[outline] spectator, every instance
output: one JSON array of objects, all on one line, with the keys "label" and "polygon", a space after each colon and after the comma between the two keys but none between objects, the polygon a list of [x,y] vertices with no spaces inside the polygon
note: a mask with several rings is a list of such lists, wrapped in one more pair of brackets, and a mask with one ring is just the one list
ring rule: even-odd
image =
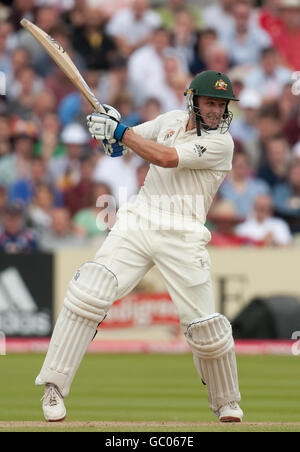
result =
[{"label": "spectator", "polygon": [[236,212],[239,217],[246,217],[252,210],[255,198],[260,194],[267,194],[271,191],[268,186],[264,181],[251,177],[251,169],[248,156],[244,152],[239,152],[234,155],[232,166],[232,170],[221,186],[220,189],[220,194],[223,199],[231,201],[235,205]]},{"label": "spectator", "polygon": [[83,155],[80,160],[80,179],[78,183],[73,187],[71,187],[65,191],[64,196],[65,205],[68,209],[72,217],[79,211],[90,206],[92,198],[93,190],[93,181],[94,163],[94,159],[87,155]]},{"label": "spectator", "polygon": [[290,150],[289,145],[286,139],[283,135],[280,135],[269,138],[266,143],[266,149],[265,160],[258,170],[257,177],[263,180],[273,189],[278,184],[286,182],[291,154]]},{"label": "spectator", "polygon": [[0,22],[0,71],[5,73],[5,74],[8,78],[11,74],[12,70],[12,66],[11,62],[10,53],[7,47],[7,41],[8,37],[12,30],[11,23],[7,21],[2,21],[4,22]]},{"label": "spectator", "polygon": [[[30,173],[29,177],[20,178],[11,186],[9,195],[10,201],[14,202],[18,202],[25,207],[29,206],[33,200],[36,194],[36,188],[42,184],[48,183],[49,179],[47,172],[47,167],[45,161],[39,157],[32,157],[30,164]],[[58,189],[53,188],[52,190],[55,201],[55,205],[62,205],[62,193],[57,190]]]},{"label": "spectator", "polygon": [[86,245],[86,241],[74,227],[72,224],[69,211],[65,208],[61,207],[62,208],[53,208],[51,215],[51,230],[45,230],[41,236],[40,242],[42,250],[48,252],[54,252],[61,249],[69,248],[73,249],[77,247]]},{"label": "spectator", "polygon": [[158,99],[156,98],[148,98],[146,101],[139,110],[138,113],[138,120],[137,124],[153,120],[162,113],[162,110],[161,105]]},{"label": "spectator", "polygon": [[[14,137],[13,148],[13,153],[1,157],[0,162],[0,178],[1,184],[5,185],[8,188],[12,186],[18,179],[29,179],[30,177],[31,160],[33,153],[33,148],[35,140],[34,135],[27,130],[21,131],[20,129]],[[30,127],[30,123],[26,123],[25,127]]]},{"label": "spectator", "polygon": [[131,53],[144,45],[148,43],[149,38],[153,30],[161,25],[161,18],[154,10],[150,8],[149,0],[133,0],[129,6],[116,12],[108,23],[106,29],[107,33],[115,39],[119,50],[122,55],[127,58],[131,55]]},{"label": "spectator", "polygon": [[[74,85],[59,67],[54,62],[46,52],[45,57],[46,60],[43,65],[47,70],[44,74],[46,88],[52,91],[52,93],[55,97],[56,103],[56,107],[59,107],[60,103],[65,97],[71,93],[78,92]],[[65,28],[59,25],[50,29],[50,33],[54,40],[60,44],[69,55],[74,62],[81,74],[86,69],[86,65],[84,57],[72,47],[70,32]]]},{"label": "spectator", "polygon": [[280,30],[282,25],[282,20],[280,16],[280,12],[279,7],[281,0],[264,0],[262,7],[257,10],[256,15],[256,19],[260,27],[262,27],[271,37],[273,40],[275,36],[276,37]]},{"label": "spectator", "polygon": [[34,115],[33,110],[35,106],[35,98],[40,95],[43,91],[43,81],[37,77],[33,67],[27,65],[22,71],[19,77],[19,79],[15,84],[14,88],[16,92],[16,96],[15,97],[11,95],[8,99],[8,105],[10,114],[15,115],[25,120],[34,120]]},{"label": "spectator", "polygon": [[[228,71],[228,75],[232,83],[232,86],[234,94],[236,98],[240,99],[241,94],[245,88],[244,80],[246,75],[249,71],[243,66],[234,66]],[[236,102],[232,105],[229,107],[233,114],[233,119],[239,119],[243,117],[243,110],[240,106],[240,102]]]},{"label": "spectator", "polygon": [[[174,56],[179,56],[170,49],[170,34],[164,29],[161,28],[154,31],[150,43],[134,52],[130,57],[128,63],[128,77],[130,92],[137,106],[140,106],[150,95],[152,98],[153,90],[154,89],[161,91],[165,85],[165,81],[164,58],[168,52]],[[139,96],[135,95],[139,92]]]},{"label": "spectator", "polygon": [[111,63],[117,52],[117,47],[115,42],[105,31],[105,17],[101,12],[101,8],[92,8],[87,6],[84,11],[84,16],[83,25],[73,30],[73,44],[74,48],[82,57],[86,63],[88,69],[105,70],[110,69]]},{"label": "spectator", "polygon": [[203,10],[203,19],[204,27],[213,29],[220,35],[223,30],[229,30],[234,27],[234,22],[232,14],[233,12],[233,8],[237,0],[221,0],[207,5]]},{"label": "spectator", "polygon": [[244,146],[246,154],[249,156],[252,168],[256,170],[263,163],[264,157],[266,153],[266,144],[268,140],[272,137],[282,134],[284,126],[283,121],[281,120],[278,102],[275,103],[264,106],[263,105],[259,111],[257,122],[257,138],[252,141],[246,142]]},{"label": "spectator", "polygon": [[4,185],[0,185],[0,229],[3,221],[3,219],[4,211],[8,201],[8,193],[6,188]]},{"label": "spectator", "polygon": [[45,183],[40,183],[35,189],[34,196],[30,205],[28,209],[28,219],[33,228],[41,234],[46,230],[50,229],[52,221],[52,210],[54,206],[54,196],[52,191],[51,186]]},{"label": "spectator", "polygon": [[[285,122],[284,127],[284,132],[288,140],[291,145],[295,145],[299,140],[300,142],[300,106],[298,102],[297,111]],[[293,96],[294,100],[297,96]]]},{"label": "spectator", "polygon": [[62,15],[63,21],[67,26],[70,30],[75,29],[83,26],[85,18],[86,0],[74,0],[71,8],[63,13]]},{"label": "spectator", "polygon": [[0,112],[0,163],[2,157],[8,155],[11,151],[11,129],[9,119],[7,115],[5,114],[1,114]]},{"label": "spectator", "polygon": [[33,253],[38,251],[39,247],[38,241],[35,232],[25,227],[25,218],[23,210],[21,206],[17,204],[8,204],[4,210],[2,228],[0,232],[0,253],[14,254],[25,253]]},{"label": "spectator", "polygon": [[41,119],[40,129],[41,129],[39,136],[35,144],[34,151],[34,156],[42,158],[46,163],[53,157],[62,156],[66,154],[66,148],[61,142],[60,135],[61,137],[61,125],[58,116],[53,112],[46,112]]},{"label": "spectator", "polygon": [[89,138],[87,133],[83,126],[75,123],[71,123],[64,128],[61,135],[62,144],[66,147],[66,154],[58,157],[53,157],[49,162],[48,166],[50,177],[50,181],[58,188],[63,191],[64,191],[78,183],[80,179],[80,157],[84,155]]},{"label": "spectator", "polygon": [[280,16],[282,20],[282,25],[279,31],[273,39],[274,45],[278,51],[282,59],[284,65],[291,69],[293,71],[299,70],[300,66],[299,44],[300,38],[300,0],[280,0]]},{"label": "spectator", "polygon": [[290,70],[280,64],[278,59],[278,55],[274,47],[269,47],[262,50],[260,61],[260,64],[250,72],[248,76],[245,77],[245,87],[258,91],[264,101],[272,102],[279,97],[285,84],[291,81],[292,73]]},{"label": "spectator", "polygon": [[133,102],[130,95],[126,94],[120,96],[116,105],[118,110],[122,115],[123,123],[130,127],[140,124],[144,122],[153,120],[162,113],[162,106],[160,100],[156,97],[150,97],[142,104],[140,108],[133,110]]},{"label": "spectator", "polygon": [[261,106],[261,98],[257,91],[252,89],[244,89],[240,94],[240,99],[239,106],[242,111],[242,118],[233,119],[230,128],[230,132],[233,138],[239,141],[243,145],[250,141],[254,141],[258,139],[257,125],[259,110]]},{"label": "spectator", "polygon": [[268,195],[259,195],[254,202],[253,210],[250,214],[246,221],[238,225],[236,229],[236,232],[239,236],[251,238],[253,241],[260,242],[265,246],[269,246],[273,245],[278,246],[290,245],[292,242],[292,236],[288,224],[283,220],[273,216],[273,204],[272,197]]},{"label": "spectator", "polygon": [[34,0],[13,0],[12,21],[15,29],[21,29],[20,20],[24,17],[30,21],[34,21],[34,13],[35,5],[36,1]]},{"label": "spectator", "polygon": [[111,69],[105,73],[101,74],[101,75],[97,89],[100,98],[102,102],[111,105],[116,105],[117,98],[119,97],[120,93],[128,92],[128,84],[127,59],[118,55],[116,58],[114,58],[111,64]]},{"label": "spectator", "polygon": [[238,216],[234,205],[231,201],[225,200],[219,200],[214,205],[210,211],[207,218],[212,223],[213,227],[211,234],[212,237],[210,243],[211,246],[225,247],[226,246],[234,247],[246,245],[253,245],[255,242],[248,238],[236,234],[235,229],[237,225],[243,221],[243,218]]},{"label": "spectator", "polygon": [[7,79],[7,87],[6,94],[8,98],[12,99],[16,97],[15,92],[18,88],[19,82],[20,77],[24,69],[31,65],[31,60],[30,55],[27,50],[21,47],[18,47],[12,51],[11,58],[11,69],[12,69],[11,73]]},{"label": "spectator", "polygon": [[276,215],[277,215],[286,220],[290,228],[292,233],[300,233],[300,162],[297,158],[296,160],[291,162],[288,175],[288,182],[275,186],[273,197],[275,211]]},{"label": "spectator", "polygon": [[[277,102],[278,106],[279,112],[280,117],[283,123],[284,131],[290,144],[294,144],[297,140],[297,134],[296,129],[297,117],[299,110],[299,97],[295,96],[292,89],[293,85],[292,79],[290,82],[286,83],[283,87],[281,94]],[[300,126],[298,132],[300,138]]]},{"label": "spectator", "polygon": [[217,41],[213,43],[205,49],[204,54],[204,63],[207,70],[214,70],[220,72],[226,73],[229,71],[230,63],[229,53],[227,49]]},{"label": "spectator", "polygon": [[[33,66],[36,71],[39,75],[44,76],[51,71],[52,66],[52,62],[45,56],[45,52],[43,48],[33,36],[24,29],[22,27],[16,34],[17,42],[17,46],[20,47],[21,46],[27,50],[30,55]],[[40,7],[36,10],[36,15],[34,23],[44,31],[50,34],[52,28],[58,25],[59,21],[59,10],[50,6],[44,6]]]},{"label": "spectator", "polygon": [[[89,103],[82,95],[79,91],[74,91],[62,98],[62,99],[58,107],[59,118],[62,124],[66,125],[72,122],[77,122],[81,123],[86,128],[86,115],[90,112],[91,108]],[[98,78],[97,71],[90,69],[82,72],[83,77],[90,88],[97,98],[101,98],[102,103],[107,103],[106,92],[103,98],[101,96],[108,87],[107,86],[99,93]],[[81,118],[84,117],[84,120]]]},{"label": "spectator", "polygon": [[40,129],[42,124],[44,119],[49,113],[53,113],[55,111],[56,105],[55,97],[52,91],[48,89],[45,89],[35,96],[34,101],[33,108],[31,114],[31,118]]},{"label": "spectator", "polygon": [[216,31],[212,28],[209,28],[202,30],[197,33],[197,38],[194,47],[193,52],[193,56],[189,66],[189,69],[192,75],[195,75],[200,72],[207,69],[204,58],[205,53],[210,46],[217,41],[217,35]]},{"label": "spectator", "polygon": [[164,80],[159,86],[152,86],[152,89],[148,88],[148,97],[157,98],[160,103],[162,113],[174,110],[181,110],[186,108],[186,101],[184,95],[184,93],[188,84],[189,80],[188,76],[181,72],[181,66],[178,58],[172,55],[167,55],[163,57],[163,66],[165,75]]},{"label": "spectator", "polygon": [[180,12],[184,10],[188,11],[191,16],[194,17],[195,25],[196,29],[198,30],[202,28],[202,14],[201,10],[198,6],[187,4],[186,0],[168,0],[163,2],[163,6],[159,7],[157,10],[162,20],[163,25],[169,32],[173,32],[175,27],[177,17]]},{"label": "spectator", "polygon": [[193,58],[193,53],[194,49],[197,39],[197,35],[193,15],[187,10],[181,10],[177,15],[176,19],[175,26],[172,33],[172,46],[182,58],[185,64],[187,68],[192,62]]},{"label": "spectator", "polygon": [[136,108],[134,104],[134,101],[130,93],[126,91],[121,91],[117,97],[114,105],[120,113],[122,118],[123,123],[130,127],[135,125],[137,124],[139,120],[139,116],[138,111],[141,109]]},{"label": "spectator", "polygon": [[[115,218],[115,210],[113,213],[113,209],[116,207],[114,201],[110,207],[109,200],[112,201],[112,193],[110,187],[104,183],[95,183],[92,188],[92,195],[90,201],[89,206],[78,211],[74,217],[73,221],[78,230],[82,230],[86,238],[92,239],[106,236],[108,231],[113,225]],[[111,207],[112,210],[108,216],[106,213]],[[113,218],[109,215],[113,214]],[[103,218],[101,214],[103,211]],[[108,224],[109,220],[111,224]]]},{"label": "spectator", "polygon": [[[29,64],[20,68],[18,75],[13,86],[9,87],[8,92],[10,100],[11,101],[18,99],[18,101],[22,103],[32,105],[30,101],[32,102],[34,96],[41,92],[43,88],[43,82],[42,78],[37,75],[33,67]],[[27,101],[26,97],[30,98]],[[22,102],[22,98],[25,100]]]},{"label": "spectator", "polygon": [[233,8],[232,12],[234,21],[234,25],[228,29],[222,28],[219,38],[222,43],[226,46],[233,64],[236,65],[245,65],[252,67],[258,63],[262,50],[272,44],[271,37],[252,20],[251,19],[252,10],[250,4],[242,1],[237,1]]}]

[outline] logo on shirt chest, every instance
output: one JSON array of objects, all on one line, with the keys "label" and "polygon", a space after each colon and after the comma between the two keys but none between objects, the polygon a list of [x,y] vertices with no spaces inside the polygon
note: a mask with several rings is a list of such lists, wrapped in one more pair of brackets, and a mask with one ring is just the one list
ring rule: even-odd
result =
[{"label": "logo on shirt chest", "polygon": [[200,157],[205,153],[207,149],[203,146],[197,144],[195,145],[194,146],[194,152]]},{"label": "logo on shirt chest", "polygon": [[165,141],[172,137],[175,133],[175,131],[173,130],[169,130],[171,131],[168,131],[164,137],[163,141]]}]

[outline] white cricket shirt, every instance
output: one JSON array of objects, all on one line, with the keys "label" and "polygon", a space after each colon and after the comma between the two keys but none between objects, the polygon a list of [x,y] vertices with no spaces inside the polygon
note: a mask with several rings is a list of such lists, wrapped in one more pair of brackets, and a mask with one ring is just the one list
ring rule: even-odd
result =
[{"label": "white cricket shirt", "polygon": [[151,164],[145,182],[138,195],[138,200],[143,202],[166,213],[191,217],[202,224],[206,222],[206,216],[216,192],[227,174],[231,170],[234,145],[231,135],[227,132],[222,135],[218,130],[206,132],[202,132],[202,136],[198,137],[195,129],[191,131],[186,131],[189,115],[184,111],[177,110],[158,116],[155,120],[133,127],[134,132],[147,139],[160,143],[169,147],[175,147],[178,154],[179,162],[177,168],[164,168]]}]

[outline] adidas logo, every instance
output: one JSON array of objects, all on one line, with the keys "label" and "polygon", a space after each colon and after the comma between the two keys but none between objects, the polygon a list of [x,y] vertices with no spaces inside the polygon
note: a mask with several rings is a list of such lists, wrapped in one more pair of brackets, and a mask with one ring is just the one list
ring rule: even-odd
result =
[{"label": "adidas logo", "polygon": [[2,334],[19,336],[17,335],[27,336],[32,335],[47,336],[51,330],[51,319],[49,313],[41,311],[35,301],[27,287],[19,271],[13,267],[9,267],[0,273],[0,330]]},{"label": "adidas logo", "polygon": [[207,149],[203,146],[201,145],[197,145],[197,143],[194,147],[195,154],[196,152],[200,158],[204,153],[205,153]]}]

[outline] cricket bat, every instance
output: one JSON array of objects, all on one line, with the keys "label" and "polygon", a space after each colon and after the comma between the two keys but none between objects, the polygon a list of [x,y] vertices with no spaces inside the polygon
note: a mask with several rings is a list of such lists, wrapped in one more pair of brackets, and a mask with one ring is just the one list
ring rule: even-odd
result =
[{"label": "cricket bat", "polygon": [[106,113],[104,108],[95,96],[82,76],[68,54],[58,42],[57,42],[49,35],[40,28],[28,20],[23,18],[20,23],[42,46],[59,67],[88,101],[94,110],[102,113]]}]

